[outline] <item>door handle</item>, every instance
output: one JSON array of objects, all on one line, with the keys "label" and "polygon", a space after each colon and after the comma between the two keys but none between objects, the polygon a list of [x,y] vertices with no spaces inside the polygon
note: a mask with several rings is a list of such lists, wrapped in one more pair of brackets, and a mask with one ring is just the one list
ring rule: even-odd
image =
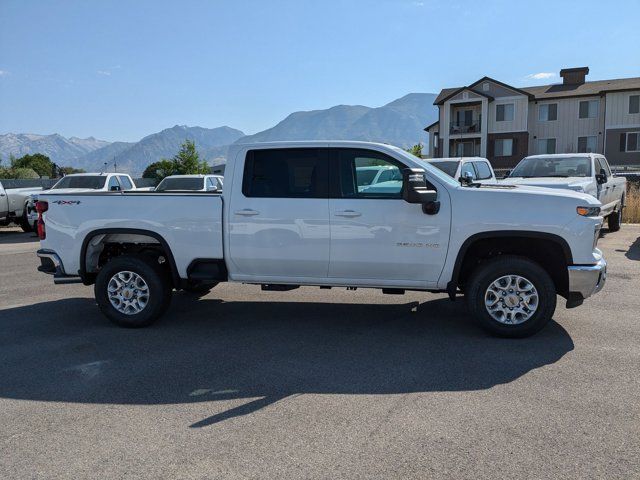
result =
[{"label": "door handle", "polygon": [[237,215],[246,216],[252,216],[259,215],[259,212],[255,210],[249,209],[245,209],[237,211],[233,212]]},{"label": "door handle", "polygon": [[336,216],[351,218],[360,216],[363,215],[359,212],[352,210],[340,210],[342,211],[337,211],[333,214]]}]

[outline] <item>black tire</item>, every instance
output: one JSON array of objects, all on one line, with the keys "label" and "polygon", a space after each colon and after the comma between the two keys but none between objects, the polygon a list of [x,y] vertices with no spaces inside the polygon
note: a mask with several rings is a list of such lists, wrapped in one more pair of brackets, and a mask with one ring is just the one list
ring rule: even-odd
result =
[{"label": "black tire", "polygon": [[[114,323],[122,327],[135,328],[148,326],[160,317],[168,308],[171,300],[172,288],[169,272],[160,265],[152,258],[148,256],[141,256],[123,255],[110,260],[98,273],[94,288],[95,297],[101,312]],[[109,299],[108,291],[109,281],[119,272],[133,272],[142,278],[148,287],[148,301],[139,313],[124,313],[116,309]]]},{"label": "black tire", "polygon": [[622,211],[623,207],[621,206],[619,210],[611,213],[607,218],[608,228],[610,232],[616,232],[621,229],[622,215]]},{"label": "black tire", "polygon": [[[490,260],[482,264],[474,271],[466,285],[467,289],[466,297],[469,310],[482,328],[494,335],[511,338],[518,338],[530,336],[542,329],[551,319],[555,311],[557,298],[554,282],[546,271],[538,264],[526,258],[513,255],[504,255]],[[538,294],[538,304],[532,316],[521,323],[507,324],[494,319],[485,306],[485,294],[492,283],[506,275],[517,275],[525,278],[534,286]]]},{"label": "black tire", "polygon": [[29,222],[27,209],[27,205],[25,204],[21,218],[19,222],[20,227],[21,227],[24,232],[30,232],[32,231],[32,227]]}]

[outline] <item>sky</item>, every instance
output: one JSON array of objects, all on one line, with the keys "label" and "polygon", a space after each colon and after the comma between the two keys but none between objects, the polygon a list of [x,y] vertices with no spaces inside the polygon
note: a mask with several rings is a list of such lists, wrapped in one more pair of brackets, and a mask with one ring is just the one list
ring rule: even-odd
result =
[{"label": "sky", "polygon": [[349,1],[262,0],[156,1],[137,0],[69,1],[0,0],[0,132],[51,134],[130,141],[178,124],[211,128],[227,125],[250,134],[271,127],[293,111],[320,109],[339,104],[379,106],[411,92],[439,92],[442,88],[468,85],[485,74],[516,87],[559,82],[558,72],[563,67],[590,66],[589,80],[640,76],[640,1],[595,2],[590,0],[525,2],[496,0],[474,1],[389,0]]}]

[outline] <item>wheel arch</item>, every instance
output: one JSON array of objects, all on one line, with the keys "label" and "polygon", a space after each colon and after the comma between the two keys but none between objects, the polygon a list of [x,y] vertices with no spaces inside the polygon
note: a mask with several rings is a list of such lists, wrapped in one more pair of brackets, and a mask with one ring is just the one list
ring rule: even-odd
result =
[{"label": "wheel arch", "polygon": [[[454,299],[457,289],[471,273],[478,263],[474,262],[501,254],[518,254],[539,262],[551,276],[559,293],[563,295],[568,294],[568,275],[566,266],[573,264],[573,259],[570,247],[566,240],[560,236],[552,233],[520,230],[502,230],[476,233],[465,240],[459,250],[455,261],[451,279],[447,286],[447,291],[450,297]],[[545,247],[551,247],[551,250],[547,251],[542,255],[531,252],[529,247]],[[500,252],[487,251],[491,246],[495,246]],[[562,265],[557,264],[561,259]],[[529,245],[525,245],[528,241]]]},{"label": "wheel arch", "polygon": [[85,284],[88,285],[93,284],[95,275],[87,270],[87,255],[91,241],[97,236],[104,235],[105,237],[109,235],[130,235],[137,236],[142,238],[147,237],[156,241],[161,247],[165,255],[169,265],[173,286],[178,288],[181,282],[174,257],[168,242],[158,233],[150,230],[131,228],[106,228],[102,229],[95,229],[86,234],[82,243],[80,254],[80,265],[79,274]]}]

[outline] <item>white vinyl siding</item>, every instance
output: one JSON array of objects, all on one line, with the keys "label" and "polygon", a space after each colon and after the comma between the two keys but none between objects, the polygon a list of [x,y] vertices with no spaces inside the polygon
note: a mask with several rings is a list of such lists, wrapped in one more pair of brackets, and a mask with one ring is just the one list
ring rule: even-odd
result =
[{"label": "white vinyl siding", "polygon": [[537,139],[537,145],[536,154],[556,154],[556,138],[549,138],[547,139]]},{"label": "white vinyl siding", "polygon": [[513,139],[496,139],[495,141],[494,156],[499,157],[509,156],[513,155]]},{"label": "white vinyl siding", "polygon": [[[487,129],[488,133],[496,133],[519,132],[527,131],[529,104],[527,96],[519,96],[515,97],[497,99],[488,103],[488,122]],[[496,117],[498,105],[504,105],[508,104],[513,106],[513,116],[511,121],[504,120],[502,121],[497,121]],[[510,111],[510,106],[506,108]]]},{"label": "white vinyl siding", "polygon": [[579,118],[584,119],[597,118],[598,114],[599,106],[599,100],[586,100],[584,101],[580,101],[579,108]]},{"label": "white vinyl siding", "polygon": [[640,126],[640,112],[632,113],[635,109],[635,101],[633,97],[640,98],[640,90],[626,92],[615,92],[606,94],[606,128],[610,129],[615,128],[636,127]]},{"label": "white vinyl siding", "polygon": [[[536,139],[556,138],[556,153],[578,153],[578,137],[597,136],[596,153],[602,153],[604,142],[604,100],[601,106],[599,114],[597,118],[582,119],[578,120],[579,112],[579,105],[581,101],[597,100],[597,97],[575,97],[564,99],[557,99],[549,103],[557,103],[557,121],[538,121],[539,112],[537,106],[532,102],[530,107],[529,122],[529,152],[537,152]],[[607,113],[610,108],[607,104]]]}]

